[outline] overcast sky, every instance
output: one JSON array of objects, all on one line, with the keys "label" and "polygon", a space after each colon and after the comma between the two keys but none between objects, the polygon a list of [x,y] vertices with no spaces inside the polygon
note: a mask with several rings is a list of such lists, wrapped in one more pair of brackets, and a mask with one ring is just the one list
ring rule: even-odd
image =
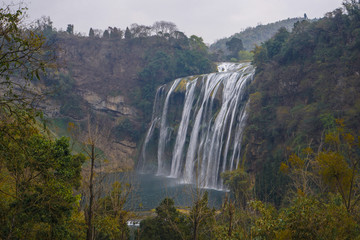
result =
[{"label": "overcast sky", "polygon": [[36,19],[42,16],[49,16],[57,29],[65,29],[68,23],[74,24],[74,31],[88,34],[90,27],[103,30],[110,26],[124,29],[134,23],[146,25],[151,25],[156,21],[164,20],[175,23],[179,29],[189,36],[194,34],[202,37],[206,43],[211,43],[220,38],[227,37],[248,27],[254,27],[260,23],[265,24],[288,18],[297,17],[301,17],[306,13],[309,18],[323,17],[325,13],[333,10],[341,6],[342,0],[222,0],[109,0],[23,0],[27,4],[29,19]]}]

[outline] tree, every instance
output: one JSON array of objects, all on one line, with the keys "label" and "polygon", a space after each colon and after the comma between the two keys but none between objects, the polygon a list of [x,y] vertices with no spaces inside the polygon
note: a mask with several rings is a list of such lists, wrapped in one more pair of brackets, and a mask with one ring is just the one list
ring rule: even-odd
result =
[{"label": "tree", "polygon": [[49,41],[49,38],[51,38],[55,31],[55,30],[53,27],[53,23],[50,18],[51,17],[46,17],[44,16],[37,20],[34,27],[33,25],[34,31],[42,32],[44,35],[47,41]]},{"label": "tree", "polygon": [[0,108],[6,108],[10,113],[15,106],[28,107],[34,103],[34,98],[37,94],[29,88],[29,81],[36,79],[40,79],[39,75],[49,66],[54,58],[54,53],[47,46],[41,32],[36,32],[29,30],[25,30],[20,28],[24,16],[23,9],[12,12],[9,7],[5,8],[0,8],[0,19],[1,23],[0,34],[0,90],[4,96],[0,100]]},{"label": "tree", "polygon": [[349,15],[353,17],[355,21],[359,21],[360,19],[360,1],[356,2],[356,0],[345,0],[344,2],[343,0],[343,5],[348,13]]},{"label": "tree", "polygon": [[[325,136],[325,140],[324,144],[316,154],[310,147],[303,150],[302,155],[292,154],[287,163],[282,163],[281,168],[282,172],[288,172],[295,180],[297,191],[305,195],[313,194],[320,189],[312,189],[313,186],[320,188],[322,184],[341,196],[342,202],[346,210],[350,213],[354,211],[360,200],[360,156],[359,152],[360,148],[360,137],[346,129],[342,119],[337,120],[338,126],[333,130],[329,131]],[[320,184],[318,179],[321,179]]]},{"label": "tree", "polygon": [[68,24],[67,27],[66,32],[72,35],[74,34],[74,25],[72,24]]},{"label": "tree", "polygon": [[89,37],[92,38],[95,36],[94,30],[91,28],[90,27],[89,33]]},{"label": "tree", "polygon": [[130,28],[131,34],[133,38],[139,37],[142,38],[150,36],[151,32],[151,27],[146,26],[144,25],[132,24]]},{"label": "tree", "polygon": [[174,32],[178,30],[176,25],[175,24],[171,22],[162,21],[158,21],[153,24],[152,28],[155,33],[155,34],[163,36],[163,35],[168,34],[172,35]]},{"label": "tree", "polygon": [[253,219],[254,223],[251,228],[251,236],[255,239],[302,239],[306,240],[327,239],[354,239],[358,238],[359,234],[355,218],[349,215],[344,208],[344,206],[338,205],[336,199],[329,203],[325,203],[313,197],[299,196],[294,199],[289,207],[278,210],[271,206],[258,201],[254,201],[250,202],[251,208],[257,212],[257,216]]},{"label": "tree", "polygon": [[202,38],[195,35],[191,35],[189,41],[191,49],[198,50],[196,51],[203,52],[207,52],[207,47],[203,41],[203,39]]},{"label": "tree", "polygon": [[121,39],[123,35],[123,32],[119,29],[115,27],[112,28],[112,27],[107,28],[109,29],[110,34],[110,38],[119,38]]},{"label": "tree", "polygon": [[95,233],[96,239],[100,238],[101,239],[105,238],[114,239],[123,239],[121,240],[129,239],[129,229],[127,223],[129,212],[124,209],[128,197],[132,190],[131,184],[118,182],[117,181],[112,184],[111,192],[107,193],[105,197],[99,199],[98,204],[98,208],[94,223],[95,223],[96,235]]},{"label": "tree", "polygon": [[110,38],[110,35],[108,30],[105,30],[103,34],[103,38],[107,39]]},{"label": "tree", "polygon": [[252,186],[249,174],[245,171],[243,167],[242,167],[230,172],[226,172],[222,173],[222,177],[225,185],[229,188],[234,195],[235,200],[235,204],[242,209],[245,209],[248,201],[251,200],[252,194]]},{"label": "tree", "polygon": [[188,226],[185,216],[177,211],[174,205],[174,200],[170,198],[165,198],[159,205],[156,209],[156,217],[151,219],[151,218],[146,219],[141,222],[140,229],[138,237],[143,240],[158,239],[169,240],[173,240],[188,239],[189,235]]},{"label": "tree", "polygon": [[70,151],[68,139],[64,138],[54,141],[40,134],[38,127],[31,124],[23,118],[11,118],[7,120],[7,124],[12,126],[5,132],[1,132],[0,137],[0,196],[4,201],[0,205],[0,219],[1,225],[0,230],[2,236],[8,239],[21,239],[25,238],[30,239],[42,238],[42,235],[47,236],[46,239],[71,239],[71,234],[66,226],[71,219],[72,214],[75,210],[80,197],[73,194],[73,188],[78,188],[80,185],[80,176],[81,168],[84,158],[82,155],[72,155]]},{"label": "tree", "polygon": [[99,147],[102,142],[105,147],[109,135],[107,131],[99,127],[106,124],[101,124],[89,114],[87,124],[84,129],[73,123],[69,123],[68,129],[80,145],[82,151],[89,161],[89,164],[83,168],[83,179],[82,194],[86,197],[87,203],[85,209],[85,215],[87,227],[87,234],[86,239],[91,240],[95,239],[95,224],[94,226],[96,211],[99,205],[99,196],[101,195],[99,186],[103,179],[100,174],[98,176],[97,172],[100,172],[101,174],[101,169],[98,171],[96,170],[95,165],[101,166],[105,159],[104,153],[105,149],[100,150]]},{"label": "tree", "polygon": [[231,52],[230,57],[232,57],[237,58],[238,56],[239,51],[244,50],[245,50],[243,46],[242,40],[238,38],[233,37],[232,39],[227,42],[226,41],[226,46],[229,51]]},{"label": "tree", "polygon": [[284,44],[287,40],[288,39],[290,34],[287,30],[287,29],[283,27],[278,30],[278,31],[271,40],[267,41],[265,44],[267,51],[268,56],[270,59],[279,54]]},{"label": "tree", "polygon": [[190,213],[189,218],[191,223],[192,239],[194,240],[203,239],[205,238],[211,239],[212,226],[214,222],[215,210],[216,209],[210,209],[208,206],[208,193],[207,191],[202,194],[197,196],[190,211]]},{"label": "tree", "polygon": [[360,200],[360,136],[358,136],[346,129],[343,120],[339,119],[337,122],[338,126],[335,131],[326,134],[325,139],[326,148],[319,152],[316,157],[316,161],[318,164],[318,169],[320,176],[325,183],[329,185],[331,189],[336,191],[341,196],[343,204],[348,212],[353,212]]},{"label": "tree", "polygon": [[127,27],[125,31],[125,39],[129,40],[130,38],[131,40],[132,36],[131,32],[128,27]]}]

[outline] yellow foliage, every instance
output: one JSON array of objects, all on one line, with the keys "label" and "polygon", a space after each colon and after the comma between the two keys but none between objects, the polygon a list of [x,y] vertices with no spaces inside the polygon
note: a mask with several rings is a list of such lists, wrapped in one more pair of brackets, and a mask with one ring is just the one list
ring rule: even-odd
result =
[{"label": "yellow foliage", "polygon": [[307,155],[310,155],[314,153],[312,149],[313,148],[308,147],[304,149],[303,148],[302,152]]},{"label": "yellow foliage", "polygon": [[334,133],[330,133],[326,134],[325,138],[325,142],[329,144],[339,144],[340,142],[340,140],[339,135],[333,132]]},{"label": "yellow foliage", "polygon": [[335,123],[341,127],[344,127],[345,126],[344,123],[344,119],[336,119],[335,121],[337,122]]},{"label": "yellow foliage", "polygon": [[331,152],[320,152],[316,158],[316,159],[319,164],[319,171],[320,175],[325,181],[325,182],[329,184],[333,187],[336,185],[341,184],[344,189],[348,188],[349,183],[351,176],[351,170],[348,165],[344,157],[340,153],[329,151]]},{"label": "yellow foliage", "polygon": [[286,163],[282,162],[280,166],[280,171],[283,173],[287,174],[289,171],[289,167]]},{"label": "yellow foliage", "polygon": [[297,168],[303,168],[305,162],[300,157],[295,154],[292,154],[291,156],[290,154],[289,161],[292,167]]},{"label": "yellow foliage", "polygon": [[300,197],[305,197],[306,195],[299,187],[297,190],[297,195]]},{"label": "yellow foliage", "polygon": [[73,122],[69,122],[68,124],[67,131],[69,132],[73,132],[75,128],[75,124]]},{"label": "yellow foliage", "polygon": [[355,140],[355,138],[352,134],[348,133],[343,135],[344,139],[346,142],[347,143],[351,145],[353,145]]},{"label": "yellow foliage", "polygon": [[292,237],[291,230],[289,229],[284,229],[286,230],[281,230],[275,233],[276,239],[281,240],[287,240],[292,239]]}]

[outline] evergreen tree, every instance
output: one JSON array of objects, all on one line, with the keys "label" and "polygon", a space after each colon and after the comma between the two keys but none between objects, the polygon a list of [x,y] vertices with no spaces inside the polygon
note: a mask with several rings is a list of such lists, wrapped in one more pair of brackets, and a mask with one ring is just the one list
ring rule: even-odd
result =
[{"label": "evergreen tree", "polygon": [[108,30],[105,30],[103,34],[103,38],[109,39],[108,38],[110,37],[110,35]]},{"label": "evergreen tree", "polygon": [[226,42],[226,45],[228,49],[231,53],[229,56],[232,57],[237,58],[238,52],[242,50],[244,50],[243,44],[241,39],[237,38],[232,38],[230,41]]},{"label": "evergreen tree", "polygon": [[90,27],[89,33],[89,37],[93,38],[95,35],[94,30],[91,28]]},{"label": "evergreen tree", "polygon": [[74,25],[72,24],[68,24],[66,32],[67,32],[72,35],[73,35],[74,31]]},{"label": "evergreen tree", "polygon": [[127,26],[125,33],[125,39],[131,39],[132,37],[132,35],[128,27]]}]

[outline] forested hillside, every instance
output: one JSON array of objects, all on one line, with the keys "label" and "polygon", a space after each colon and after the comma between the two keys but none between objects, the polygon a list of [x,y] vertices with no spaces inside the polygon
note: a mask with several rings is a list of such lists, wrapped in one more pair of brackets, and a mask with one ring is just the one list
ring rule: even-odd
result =
[{"label": "forested hillside", "polygon": [[303,18],[291,18],[263,25],[261,24],[255,27],[249,27],[242,31],[234,34],[232,36],[224,38],[218,40],[210,46],[210,51],[215,52],[221,52],[227,55],[228,51],[226,46],[226,42],[227,42],[233,38],[238,38],[242,40],[245,50],[249,51],[254,49],[255,45],[261,45],[261,43],[266,41],[272,37],[279,29],[283,27],[290,31],[292,30],[294,23],[305,19]]},{"label": "forested hillside", "polygon": [[360,18],[359,5],[355,4],[347,4],[347,15],[340,9],[331,12],[317,22],[310,22],[306,20],[296,23],[291,33],[282,27],[275,36],[255,49],[254,63],[257,67],[257,72],[251,88],[249,115],[244,142],[244,156],[250,169],[256,172],[256,190],[260,199],[274,202],[278,205],[285,200],[289,178],[279,172],[281,164],[286,162],[290,155],[294,153],[299,154],[304,148],[309,147],[315,152],[320,151],[326,141],[325,135],[337,128],[335,120],[340,121],[353,134],[358,135],[360,128],[359,122],[360,116]]}]

